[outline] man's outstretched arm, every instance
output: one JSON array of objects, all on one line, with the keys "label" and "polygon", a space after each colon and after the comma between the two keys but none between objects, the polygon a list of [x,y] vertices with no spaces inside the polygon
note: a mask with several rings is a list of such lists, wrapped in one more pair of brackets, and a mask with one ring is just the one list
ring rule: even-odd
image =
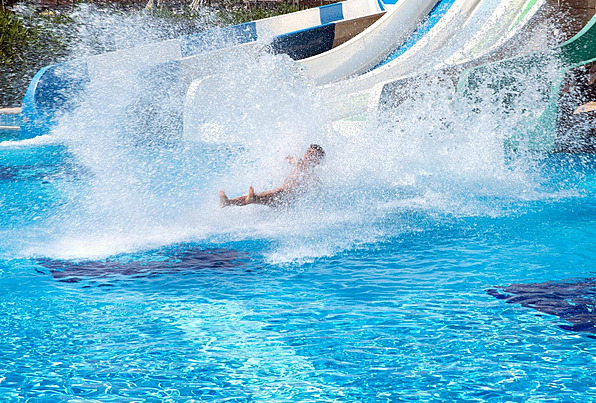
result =
[{"label": "man's outstretched arm", "polygon": [[299,165],[302,161],[302,159],[290,156],[287,156],[286,159],[291,165],[295,166]]}]

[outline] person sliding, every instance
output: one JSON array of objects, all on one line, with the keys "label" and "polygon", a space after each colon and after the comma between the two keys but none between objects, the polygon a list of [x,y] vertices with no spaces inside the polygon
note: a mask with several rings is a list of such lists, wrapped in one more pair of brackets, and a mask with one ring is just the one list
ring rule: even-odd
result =
[{"label": "person sliding", "polygon": [[243,206],[251,204],[260,204],[275,207],[290,203],[312,183],[315,177],[313,175],[314,168],[321,164],[325,156],[325,152],[322,147],[316,144],[311,144],[302,159],[298,159],[291,157],[287,158],[290,163],[296,167],[293,170],[280,187],[275,189],[259,193],[255,193],[254,189],[251,185],[247,195],[229,199],[222,189],[219,194],[221,207],[232,206]]}]

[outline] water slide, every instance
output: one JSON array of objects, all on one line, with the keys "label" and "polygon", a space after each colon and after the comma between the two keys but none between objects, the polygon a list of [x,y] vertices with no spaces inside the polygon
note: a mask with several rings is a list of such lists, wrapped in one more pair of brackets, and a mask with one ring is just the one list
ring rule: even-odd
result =
[{"label": "water slide", "polygon": [[367,71],[385,59],[395,49],[404,43],[415,31],[421,21],[426,17],[436,4],[437,0],[402,0],[394,5],[388,5],[386,14],[375,23],[353,39],[327,52],[304,59],[299,61],[316,83],[320,85],[328,83]]},{"label": "water slide", "polygon": [[[341,81],[342,95],[350,92],[369,91],[378,84],[402,75],[451,63],[463,63],[471,57],[479,57],[515,35],[540,5],[542,1],[530,0],[402,0],[396,4],[357,0],[352,0],[315,9],[222,29],[217,40],[213,40],[213,33],[204,33],[160,43],[160,51],[151,53],[151,45],[128,51],[114,52],[79,61],[43,68],[32,82],[24,100],[22,137],[31,137],[49,130],[56,113],[68,105],[69,96],[79,91],[94,80],[104,80],[118,70],[131,70],[139,76],[164,76],[155,87],[174,88],[187,96],[200,96],[195,80],[200,81],[214,71],[222,59],[230,56],[229,49],[232,45],[239,51],[249,52],[264,46],[255,40],[267,36],[274,39],[268,45],[272,53],[287,53],[297,61],[317,84],[325,84],[361,74],[357,79]],[[349,21],[359,22],[342,30],[344,35],[337,35],[338,26]],[[280,32],[304,26],[308,27],[285,33]],[[334,35],[327,35],[331,23]],[[457,42],[452,38],[469,39]],[[180,99],[174,103],[183,104]]]},{"label": "water slide", "polygon": [[[336,24],[333,45],[324,38],[318,38],[326,43],[327,50],[305,58],[305,54],[302,50],[296,51],[288,46],[284,51],[296,60],[315,83],[322,84],[345,78],[368,70],[384,60],[398,47],[409,46],[408,40],[416,30],[417,26],[425,17],[444,14],[436,11],[436,4],[449,3],[453,0],[423,0],[403,0],[396,4],[380,3],[386,12],[371,25],[367,27],[362,24],[356,26],[366,28],[359,31],[353,24],[348,27],[350,34],[340,35],[340,39],[354,36],[349,40],[338,41],[338,33],[340,24]],[[226,55],[218,51],[213,51],[173,61],[178,72],[170,76],[173,81],[183,81],[186,88],[195,80],[201,80],[212,71]],[[284,36],[275,38],[269,47],[277,54],[280,42],[284,42],[285,36],[290,36],[295,44],[297,35],[304,32],[293,32]],[[312,44],[311,36],[324,28],[322,26],[304,31],[309,37],[303,43]],[[244,44],[236,47],[237,52],[250,52],[256,44]],[[150,69],[164,69],[166,65],[156,66]],[[371,17],[377,18],[378,14]]]},{"label": "water slide", "polygon": [[[392,45],[384,49],[382,58],[376,52],[380,46],[363,51],[361,45],[373,37],[384,37],[383,32],[401,20],[405,14],[398,13],[398,6],[392,9],[383,17],[357,37],[342,46],[298,62],[307,67],[307,71],[319,84],[370,70],[349,80],[339,81],[323,87],[324,97],[333,108],[337,118],[365,112],[368,106],[368,94],[362,96],[361,91],[369,92],[379,83],[405,75],[443,66],[447,63],[461,63],[483,56],[512,38],[522,29],[545,2],[534,0],[443,0],[435,4],[431,12],[416,10],[415,18],[428,17],[417,28],[409,26],[413,33],[396,38]],[[202,78],[209,73],[203,69],[206,61],[187,69],[198,73],[199,81],[191,85],[185,100],[184,127],[197,125],[200,120],[199,101],[217,86],[216,79]],[[355,110],[352,106],[355,97],[360,106]],[[350,62],[342,54],[354,56]],[[213,134],[208,132],[209,141],[213,140]],[[400,10],[412,10],[407,7]]]},{"label": "water slide", "polygon": [[[296,57],[302,56],[308,57],[319,51],[325,51],[348,40],[355,30],[362,30],[378,19],[384,11],[384,4],[377,0],[349,0],[343,2],[223,28],[124,50],[117,51],[44,67],[33,78],[24,97],[22,108],[21,138],[27,138],[49,132],[58,114],[72,106],[71,101],[90,83],[97,80],[104,80],[118,72],[134,72],[182,58],[261,40],[272,40],[272,51],[279,53],[287,51]],[[343,21],[350,21],[350,24],[336,24]],[[310,35],[311,42],[303,43]],[[288,35],[294,31],[294,36]]]},{"label": "water slide", "polygon": [[324,97],[333,105],[337,118],[365,113],[370,103],[375,102],[381,86],[385,83],[409,76],[415,76],[425,72],[433,71],[478,60],[503,45],[520,33],[540,8],[545,4],[545,0],[456,0],[448,9],[443,17],[437,22],[428,21],[419,28],[428,32],[410,47],[397,49],[390,59],[368,72],[357,77],[336,84],[323,87]]},{"label": "water slide", "polygon": [[[367,71],[392,56],[395,49],[408,49],[427,33],[428,29],[420,29],[419,24],[425,19],[435,24],[441,19],[454,0],[430,0],[423,2],[412,0],[403,0],[396,4],[385,4],[386,14],[354,38],[328,51],[298,61],[306,73],[315,83],[322,84],[341,79]],[[218,52],[207,55],[200,55],[180,60],[180,64],[175,67],[173,73],[167,73],[171,78],[172,86],[181,81],[183,88],[188,88],[184,101],[183,128],[200,126],[202,121],[200,105],[217,86],[219,78],[211,76],[215,68],[222,63],[227,55]],[[219,137],[207,132],[204,137],[212,141]],[[243,45],[245,53],[251,51],[249,45]],[[341,85],[344,81],[337,83]]]}]

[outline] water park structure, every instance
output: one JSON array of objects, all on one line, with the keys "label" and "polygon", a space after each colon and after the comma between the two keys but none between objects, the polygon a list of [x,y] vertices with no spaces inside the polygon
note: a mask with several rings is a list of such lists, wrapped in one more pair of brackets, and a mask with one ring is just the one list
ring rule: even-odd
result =
[{"label": "water park structure", "polygon": [[[116,76],[122,72],[147,81],[159,79],[159,91],[169,92],[167,113],[177,114],[182,122],[184,105],[197,105],[193,97],[201,93],[192,82],[203,79],[216,69],[218,55],[251,48],[264,49],[275,54],[287,54],[303,68],[307,77],[320,87],[337,114],[336,119],[353,118],[376,108],[375,104],[387,105],[403,98],[401,89],[424,76],[449,76],[462,91],[460,80],[467,81],[491,68],[493,62],[531,52],[537,41],[532,36],[548,18],[555,19],[565,16],[565,25],[549,43],[569,37],[569,42],[549,50],[536,49],[549,54],[561,52],[563,70],[586,64],[594,57],[589,20],[594,11],[588,2],[550,2],[543,0],[444,0],[387,2],[367,0],[349,0],[342,2],[267,19],[209,31],[176,39],[45,67],[33,79],[23,101],[18,138],[29,138],[50,132],[59,117],[73,108],[88,84]],[[544,149],[553,149],[556,115],[552,106],[544,113],[541,126],[550,140],[538,139],[534,142]],[[503,64],[516,65],[518,60],[529,60],[523,65],[531,65],[542,56],[530,55]],[[557,104],[558,94],[552,93],[551,104]],[[489,63],[486,68],[469,69]],[[164,99],[154,94],[155,99]]]},{"label": "water park structure", "polygon": [[201,21],[191,33],[170,35],[143,9],[124,17],[84,3],[70,8],[82,20],[80,37],[103,46],[72,48],[72,57],[39,69],[26,88],[21,106],[0,111],[0,401],[217,401],[262,402],[376,401],[484,402],[523,401],[595,402],[596,307],[596,2],[590,0],[349,0],[230,26]]}]

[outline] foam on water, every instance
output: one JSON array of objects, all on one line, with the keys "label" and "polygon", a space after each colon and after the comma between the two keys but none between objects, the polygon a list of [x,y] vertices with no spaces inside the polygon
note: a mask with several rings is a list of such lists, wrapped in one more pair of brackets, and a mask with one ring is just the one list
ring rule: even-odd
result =
[{"label": "foam on water", "polygon": [[[318,91],[288,56],[268,54],[259,46],[232,50],[209,73],[191,83],[181,104],[177,87],[152,99],[150,90],[159,79],[122,74],[91,84],[76,111],[65,117],[50,137],[65,146],[79,171],[78,180],[55,183],[56,191],[66,199],[39,228],[39,239],[24,246],[27,254],[64,258],[85,259],[145,250],[183,241],[217,244],[249,240],[266,240],[265,258],[276,263],[308,261],[438,225],[446,217],[491,216],[520,213],[518,206],[536,199],[566,195],[541,186],[540,157],[519,149],[511,154],[504,148],[505,139],[513,134],[523,137],[529,116],[544,109],[545,102],[533,80],[528,79],[517,104],[503,108],[497,100],[508,94],[485,96],[477,103],[456,95],[450,81],[438,78],[416,86],[416,93],[397,108],[380,111],[370,110],[365,122],[333,122]],[[318,172],[321,187],[288,209],[276,210],[261,206],[222,209],[218,207],[218,189],[224,189],[232,197],[246,192],[250,184],[260,191],[279,186],[291,168],[283,159],[288,155],[301,156],[310,142],[322,144],[328,156]],[[160,122],[150,119],[156,113]]]},{"label": "foam on water", "polygon": [[0,147],[7,148],[14,148],[33,147],[42,145],[59,144],[59,140],[55,137],[48,134],[49,135],[43,135],[23,140],[6,140],[0,142]]}]

